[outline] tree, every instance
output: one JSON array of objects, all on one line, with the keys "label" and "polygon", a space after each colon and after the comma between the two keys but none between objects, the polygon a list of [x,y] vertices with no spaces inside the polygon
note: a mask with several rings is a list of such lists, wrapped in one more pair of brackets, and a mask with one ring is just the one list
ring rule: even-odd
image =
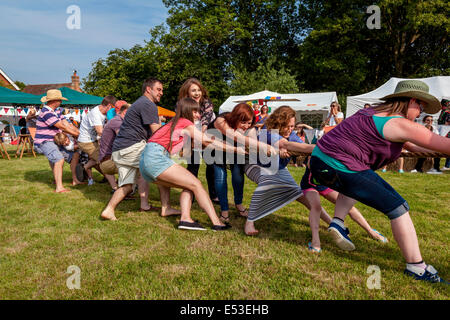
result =
[{"label": "tree", "polygon": [[231,82],[229,88],[229,95],[247,95],[256,92],[265,90],[274,91],[280,93],[295,93],[299,91],[295,76],[291,74],[289,70],[285,68],[284,64],[277,65],[276,58],[272,56],[266,64],[260,62],[256,71],[249,71],[243,66],[237,67],[233,66],[231,67],[234,78]]}]

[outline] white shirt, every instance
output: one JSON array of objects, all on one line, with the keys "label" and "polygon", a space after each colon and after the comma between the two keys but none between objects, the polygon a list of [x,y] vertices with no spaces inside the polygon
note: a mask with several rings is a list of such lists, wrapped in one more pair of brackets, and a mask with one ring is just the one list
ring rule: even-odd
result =
[{"label": "white shirt", "polygon": [[99,106],[97,106],[91,110],[83,118],[80,125],[78,141],[84,143],[94,142],[97,141],[97,131],[95,130],[95,126],[104,126],[106,118],[106,115],[102,114],[99,109]]},{"label": "white shirt", "polygon": [[[335,122],[335,117],[333,116],[331,116],[329,122],[328,126],[333,126],[337,125],[336,120]],[[344,117],[343,113],[342,112],[338,112],[336,116],[336,118],[340,118],[343,119]],[[328,113],[327,117],[330,116],[330,113]]]}]

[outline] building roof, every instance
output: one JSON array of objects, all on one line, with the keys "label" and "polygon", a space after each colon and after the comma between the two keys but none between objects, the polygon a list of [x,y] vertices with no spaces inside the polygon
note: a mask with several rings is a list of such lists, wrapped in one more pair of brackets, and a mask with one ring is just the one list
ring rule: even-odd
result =
[{"label": "building roof", "polygon": [[63,87],[67,87],[71,88],[72,84],[73,83],[62,83],[58,84],[46,84],[28,85],[22,89],[22,92],[38,95],[45,94],[48,90],[53,89],[59,89]]},{"label": "building roof", "polygon": [[0,67],[0,76],[1,76],[0,78],[4,78],[15,90],[20,90],[20,89],[7,75]]}]

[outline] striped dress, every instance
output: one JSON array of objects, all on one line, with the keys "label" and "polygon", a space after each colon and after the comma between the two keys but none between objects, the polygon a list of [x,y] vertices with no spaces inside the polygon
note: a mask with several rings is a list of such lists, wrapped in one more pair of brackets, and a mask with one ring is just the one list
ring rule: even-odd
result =
[{"label": "striped dress", "polygon": [[[253,194],[249,208],[248,221],[255,221],[268,215],[285,206],[303,195],[301,188],[296,182],[286,167],[291,159],[278,159],[279,163],[278,169],[274,171],[268,168],[258,164],[249,164],[245,166],[245,172],[248,178],[258,185]],[[277,135],[268,133],[264,128],[260,133],[258,137],[262,135],[267,135],[267,143],[272,145],[283,137]]]}]

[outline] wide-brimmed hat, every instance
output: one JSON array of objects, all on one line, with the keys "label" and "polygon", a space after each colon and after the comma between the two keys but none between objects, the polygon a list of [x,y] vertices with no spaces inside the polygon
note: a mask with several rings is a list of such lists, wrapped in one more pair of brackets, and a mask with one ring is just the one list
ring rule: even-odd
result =
[{"label": "wide-brimmed hat", "polygon": [[430,114],[435,114],[441,110],[441,106],[439,100],[435,97],[429,93],[429,86],[422,81],[418,80],[403,80],[398,83],[393,94],[387,95],[379,100],[387,100],[393,98],[399,98],[404,97],[409,98],[413,98],[417,99],[426,103],[424,107],[424,112]]},{"label": "wide-brimmed hat", "polygon": [[50,89],[49,91],[48,89],[46,96],[44,96],[41,98],[41,102],[45,103],[50,101],[59,100],[69,100],[65,98],[62,95],[61,91],[57,89]]}]

